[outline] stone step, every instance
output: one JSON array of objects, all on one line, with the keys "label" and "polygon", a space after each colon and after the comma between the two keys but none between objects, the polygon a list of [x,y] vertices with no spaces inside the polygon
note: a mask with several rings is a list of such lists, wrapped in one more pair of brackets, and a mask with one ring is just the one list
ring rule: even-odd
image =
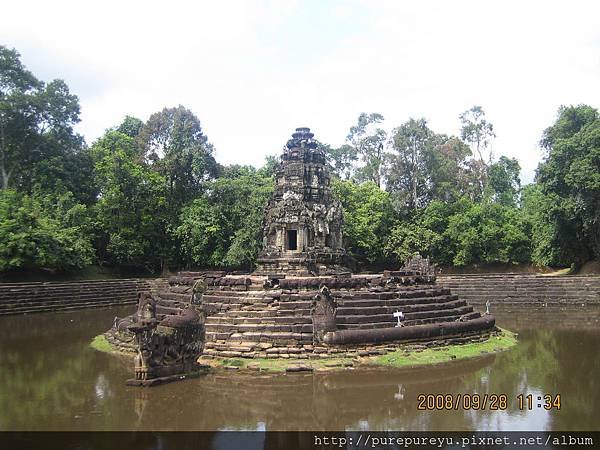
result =
[{"label": "stone step", "polygon": [[32,308],[28,307],[9,309],[0,309],[0,315],[12,315],[45,312],[49,312],[71,310],[94,308],[102,308],[116,306],[121,306],[136,303],[134,302],[88,302],[84,303],[77,303],[57,305],[49,307],[41,306]]},{"label": "stone step", "polygon": [[529,284],[505,282],[496,284],[488,283],[482,283],[478,284],[474,283],[464,284],[443,284],[452,290],[457,289],[473,290],[478,289],[488,289],[495,290],[504,288],[509,289],[530,291],[545,290],[564,290],[571,291],[579,289],[588,290],[597,290],[600,288],[600,284],[583,283],[563,284],[551,284],[547,283],[539,284]]},{"label": "stone step", "polygon": [[574,297],[560,296],[530,296],[516,295],[486,294],[480,295],[474,294],[472,295],[460,295],[460,297],[468,301],[478,300],[484,302],[488,300],[491,302],[514,301],[531,302],[545,302],[549,300],[571,302],[575,303],[584,302],[596,302],[600,301],[599,296],[578,296]]},{"label": "stone step", "polygon": [[[312,333],[286,332],[264,331],[259,333],[257,332],[254,333],[250,332],[228,334],[226,339],[236,342],[287,342],[293,345],[297,343],[312,343],[313,338]],[[218,337],[223,334],[206,331],[206,337],[207,341],[218,340],[224,340]]]},{"label": "stone step", "polygon": [[[424,318],[404,321],[404,326],[408,326],[428,324],[434,323],[451,322],[455,321],[461,318],[464,315],[454,315],[450,316],[445,316]],[[389,321],[387,322],[382,322],[339,324],[337,328],[344,329],[367,329],[380,328],[395,327],[398,321]],[[464,316],[465,319],[470,320],[481,316],[478,312],[474,311],[465,315]]]},{"label": "stone step", "polygon": [[102,295],[108,293],[116,293],[124,291],[131,291],[135,292],[140,290],[135,286],[129,285],[121,287],[98,288],[94,289],[48,290],[40,289],[25,291],[4,291],[0,286],[0,301],[8,299],[19,298],[26,298],[38,296],[53,297],[69,295],[88,294]]},{"label": "stone step", "polygon": [[106,284],[138,283],[147,283],[152,282],[156,279],[125,278],[121,279],[88,280],[68,281],[59,282],[61,281],[19,282],[1,282],[0,286],[10,288],[26,288],[44,286],[44,287],[67,286],[87,285]]},{"label": "stone step", "polygon": [[445,295],[441,296],[417,297],[408,299],[402,298],[387,300],[365,300],[361,298],[341,300],[337,301],[338,307],[359,307],[382,306],[399,307],[407,305],[430,304],[451,302],[459,299],[459,295]]},{"label": "stone step", "polygon": [[[405,321],[408,322],[418,319],[424,319],[441,317],[446,316],[459,316],[473,312],[473,308],[470,306],[462,306],[457,308],[429,311],[417,312],[409,313],[405,313]],[[390,322],[390,321],[397,322],[395,318],[390,314],[377,314],[343,315],[338,314],[336,317],[336,323],[344,324],[355,323],[367,323]]]},{"label": "stone step", "polygon": [[216,296],[211,293],[209,294],[203,294],[203,301],[207,303],[220,303],[249,304],[267,304],[271,303],[275,300],[271,298],[257,297],[247,297],[225,296]]},{"label": "stone step", "polygon": [[0,308],[7,309],[21,307],[49,306],[61,304],[90,301],[94,302],[117,301],[123,301],[135,303],[137,300],[137,295],[134,293],[130,295],[126,293],[122,295],[115,295],[99,297],[95,295],[79,295],[70,297],[54,298],[43,298],[43,297],[27,299],[20,299],[9,302],[4,302],[0,303]]},{"label": "stone step", "polygon": [[157,293],[158,297],[165,300],[185,302],[189,303],[190,302],[192,297],[192,293],[184,294],[186,293],[166,292],[168,291],[159,290]]},{"label": "stone step", "polygon": [[[337,308],[337,315],[355,315],[364,314],[368,315],[379,314],[391,314],[399,310],[396,306],[386,305],[378,305],[376,306],[359,306],[361,307],[351,306],[347,307],[345,306]],[[403,305],[402,312],[406,313],[417,312],[431,311],[458,308],[456,307],[466,306],[466,300],[453,300],[443,303],[433,303],[417,304]]]},{"label": "stone step", "polygon": [[245,326],[248,324],[240,324],[236,325],[232,324],[205,324],[206,331],[232,334],[233,333],[252,333],[275,332],[296,332],[298,333],[303,332],[312,333],[313,329],[312,324],[290,324],[286,325],[282,324],[265,323],[253,327]]}]

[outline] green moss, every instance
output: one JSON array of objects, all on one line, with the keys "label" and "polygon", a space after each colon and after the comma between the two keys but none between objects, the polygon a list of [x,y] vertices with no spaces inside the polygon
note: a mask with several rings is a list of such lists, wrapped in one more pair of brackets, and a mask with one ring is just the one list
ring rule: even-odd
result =
[{"label": "green moss", "polygon": [[95,337],[90,344],[90,346],[96,350],[103,352],[109,353],[113,353],[116,351],[115,350],[111,344],[107,341],[106,337],[102,334]]},{"label": "green moss", "polygon": [[355,359],[349,358],[297,359],[273,359],[255,358],[251,359],[239,358],[214,358],[203,362],[207,363],[216,368],[236,367],[242,370],[249,369],[273,372],[284,372],[288,366],[299,365],[307,366],[319,371],[340,369],[345,366],[373,366],[406,367],[446,363],[455,360],[465,359],[502,351],[512,347],[517,344],[517,339],[515,334],[507,330],[501,330],[501,333],[482,342],[437,347],[420,350],[410,349],[411,344],[385,355]]},{"label": "green moss", "polygon": [[505,350],[517,344],[517,339],[515,334],[507,330],[502,330],[501,334],[497,336],[493,336],[489,339],[483,342],[472,343],[432,348],[428,348],[421,351],[413,351],[409,352],[401,349],[389,353],[385,355],[374,358],[371,362],[377,365],[383,365],[395,367],[404,367],[445,363],[453,360],[469,358],[480,356],[484,354],[494,353]]}]

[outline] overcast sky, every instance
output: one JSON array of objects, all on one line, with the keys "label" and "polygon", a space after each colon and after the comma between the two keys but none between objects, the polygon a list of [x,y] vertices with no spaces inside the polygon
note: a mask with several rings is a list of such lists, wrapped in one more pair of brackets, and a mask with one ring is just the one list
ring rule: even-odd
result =
[{"label": "overcast sky", "polygon": [[0,13],[0,44],[18,49],[26,66],[41,80],[62,78],[79,97],[82,111],[79,129],[90,145],[105,129],[119,124],[126,114],[144,119],[166,106],[182,104],[197,114],[220,162],[261,165],[266,154],[278,154],[294,128],[308,125],[321,141],[339,146],[361,112],[379,112],[385,116],[385,128],[390,130],[411,118],[425,117],[435,132],[458,134],[460,113],[474,105],[481,105],[497,131],[493,152],[517,158],[523,167],[523,182],[529,182],[542,155],[537,144],[544,128],[553,123],[559,105],[584,103],[600,107],[600,1],[373,1],[187,1],[81,1],[55,1],[5,1]]}]

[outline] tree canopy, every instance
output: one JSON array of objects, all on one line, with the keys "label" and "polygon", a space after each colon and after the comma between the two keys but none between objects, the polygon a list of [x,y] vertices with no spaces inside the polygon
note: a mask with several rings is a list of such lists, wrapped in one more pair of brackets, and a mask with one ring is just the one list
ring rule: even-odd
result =
[{"label": "tree canopy", "polygon": [[[153,273],[179,267],[218,267],[251,269],[260,250],[263,212],[272,191],[280,156],[268,155],[262,168],[236,164],[217,164],[215,150],[195,113],[182,105],[164,108],[144,120],[128,115],[88,146],[74,130],[80,115],[79,101],[63,80],[39,81],[21,62],[19,52],[0,46],[0,271],[41,269],[75,270],[89,264],[141,268]],[[496,159],[490,147],[496,131],[481,106],[474,106],[458,116],[459,136],[435,132],[424,117],[411,118],[387,130],[382,113],[360,113],[339,148],[318,141],[332,174],[332,191],[344,207],[344,242],[358,269],[394,267],[416,252],[429,256],[438,264],[459,266],[495,263],[531,263],[543,265],[575,265],[600,257],[600,119],[597,109],[586,105],[560,107],[555,122],[542,132],[540,144],[545,153],[534,183],[521,187],[519,160],[502,155]]]}]

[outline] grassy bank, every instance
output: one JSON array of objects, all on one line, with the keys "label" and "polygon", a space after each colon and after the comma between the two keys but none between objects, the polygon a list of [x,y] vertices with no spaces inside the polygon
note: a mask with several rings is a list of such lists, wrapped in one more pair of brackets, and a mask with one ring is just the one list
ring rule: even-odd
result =
[{"label": "grassy bank", "polygon": [[372,359],[372,364],[381,365],[396,367],[405,367],[436,364],[442,364],[454,360],[477,357],[485,354],[496,353],[507,349],[517,344],[517,339],[515,334],[507,330],[502,330],[501,334],[497,336],[493,336],[484,342],[472,343],[431,348],[416,352],[412,352],[403,350],[398,350]]}]

